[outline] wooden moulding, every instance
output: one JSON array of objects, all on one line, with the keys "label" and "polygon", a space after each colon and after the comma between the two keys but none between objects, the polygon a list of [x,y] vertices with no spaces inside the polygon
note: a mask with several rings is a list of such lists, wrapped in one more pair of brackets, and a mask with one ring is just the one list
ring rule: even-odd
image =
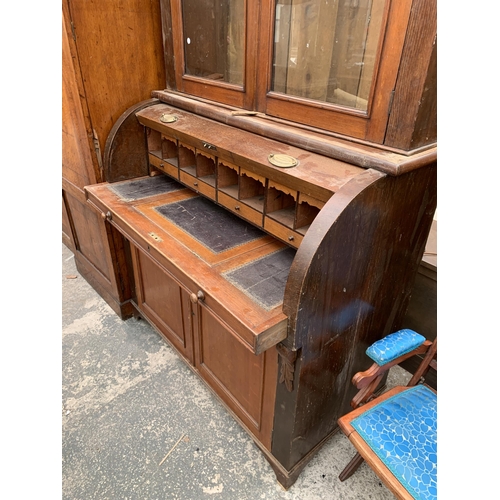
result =
[{"label": "wooden moulding", "polygon": [[437,92],[437,44],[436,40],[437,32],[437,0],[414,0],[405,41],[402,60],[395,88],[394,99],[384,142],[390,146],[406,149],[415,148],[430,142],[436,142],[437,136]]}]

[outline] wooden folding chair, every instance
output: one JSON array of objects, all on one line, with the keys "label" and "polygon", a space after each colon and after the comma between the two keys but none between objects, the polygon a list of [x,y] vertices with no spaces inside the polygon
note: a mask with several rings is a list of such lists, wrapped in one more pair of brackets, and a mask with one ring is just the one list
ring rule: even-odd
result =
[{"label": "wooden folding chair", "polygon": [[[340,474],[339,479],[343,481],[350,477],[365,460],[389,489],[400,499],[437,499],[437,391],[425,384],[425,378],[430,368],[437,370],[437,339],[432,343],[412,330],[406,329],[394,333],[376,342],[366,350],[366,354],[376,362],[366,371],[357,373],[352,380],[359,391],[350,403],[354,410],[340,418],[337,423],[358,451],[356,455]],[[407,386],[397,386],[379,396],[374,395],[385,374],[390,368],[415,355],[423,356],[422,361]]]}]

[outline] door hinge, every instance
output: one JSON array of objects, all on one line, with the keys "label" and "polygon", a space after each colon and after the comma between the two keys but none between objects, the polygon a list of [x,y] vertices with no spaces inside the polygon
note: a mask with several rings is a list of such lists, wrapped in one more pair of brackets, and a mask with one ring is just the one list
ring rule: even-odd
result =
[{"label": "door hinge", "polygon": [[73,21],[70,21],[72,36],[74,41],[76,42],[76,33]]},{"label": "door hinge", "polygon": [[95,129],[93,129],[93,140],[94,148],[96,155],[101,176],[101,179],[104,180],[104,174],[103,169],[101,152],[99,140],[97,135]]},{"label": "door hinge", "polygon": [[390,115],[391,114],[393,102],[394,98],[395,90],[392,90],[390,94],[389,100],[388,111],[388,115]]}]

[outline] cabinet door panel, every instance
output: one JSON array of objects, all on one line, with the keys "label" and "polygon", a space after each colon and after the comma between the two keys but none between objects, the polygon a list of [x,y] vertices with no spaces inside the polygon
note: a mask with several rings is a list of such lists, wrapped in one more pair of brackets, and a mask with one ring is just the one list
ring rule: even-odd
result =
[{"label": "cabinet door panel", "polygon": [[142,252],[134,248],[133,255],[136,284],[136,290],[138,306],[168,340],[188,359],[192,361],[192,337],[189,316],[191,312],[188,293],[179,285],[177,281]]},{"label": "cabinet door panel", "polygon": [[104,278],[103,283],[109,286],[112,282],[113,276],[112,266],[110,262],[109,251],[107,244],[107,238],[103,222],[97,213],[89,208],[74,197],[66,194],[67,209],[71,215],[76,243],[76,250],[82,254],[95,269],[98,273],[100,279]]},{"label": "cabinet door panel", "polygon": [[201,304],[197,309],[198,318],[196,332],[196,364],[202,376],[229,407],[256,436],[264,443],[270,443],[270,435],[272,427],[272,416],[274,404],[276,377],[276,352],[274,347],[257,356],[251,352],[238,341],[236,335],[207,308]]}]

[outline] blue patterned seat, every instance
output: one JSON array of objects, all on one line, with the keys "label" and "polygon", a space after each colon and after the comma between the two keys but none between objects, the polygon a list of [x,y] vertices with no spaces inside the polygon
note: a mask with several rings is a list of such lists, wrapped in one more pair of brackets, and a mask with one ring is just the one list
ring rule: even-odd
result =
[{"label": "blue patterned seat", "polygon": [[425,386],[419,385],[398,394],[384,401],[352,420],[351,424],[370,447],[415,499],[431,500],[437,498],[437,397],[435,393]]},{"label": "blue patterned seat", "polygon": [[[343,481],[352,475],[365,459],[386,485],[399,499],[433,500],[437,498],[437,393],[422,383],[431,367],[437,370],[437,339],[431,342],[412,330],[405,329],[394,333],[376,342],[366,350],[366,354],[375,362],[368,370],[354,374],[353,382],[359,390],[351,402],[354,410],[338,420],[339,426],[358,450],[356,455],[338,477]],[[407,387],[396,387],[381,396],[375,396],[376,391],[388,370],[393,366],[415,355],[423,355],[420,364],[408,383]]]},{"label": "blue patterned seat", "polygon": [[390,362],[402,355],[410,352],[425,342],[425,337],[409,329],[403,329],[389,335],[382,339],[372,344],[366,351],[367,355],[380,366]]}]

